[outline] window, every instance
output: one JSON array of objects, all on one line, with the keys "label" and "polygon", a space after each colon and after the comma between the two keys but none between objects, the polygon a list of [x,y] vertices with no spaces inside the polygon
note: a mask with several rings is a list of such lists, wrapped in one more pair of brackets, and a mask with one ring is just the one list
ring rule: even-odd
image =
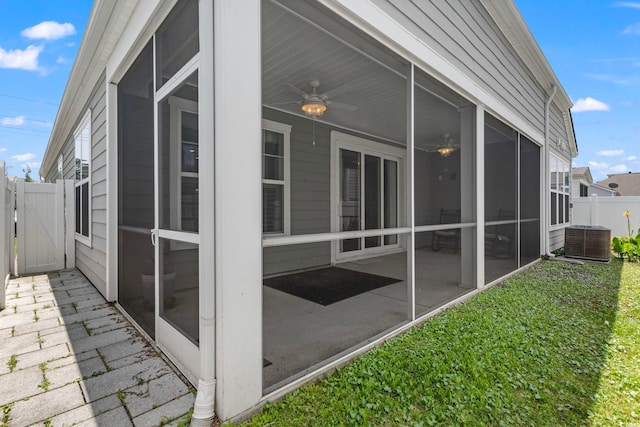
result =
[{"label": "window", "polygon": [[289,172],[290,156],[289,151],[291,126],[263,119],[263,134],[262,149],[263,165],[262,182],[263,188],[262,211],[263,234],[281,234],[286,235],[290,234],[290,206]]},{"label": "window", "polygon": [[588,186],[583,184],[580,184],[580,197],[588,197]]},{"label": "window", "polygon": [[569,163],[552,154],[550,160],[550,186],[551,208],[551,225],[563,225],[569,223],[569,202],[570,196],[569,167]]},{"label": "window", "polygon": [[[170,187],[170,196],[165,198],[164,202],[169,204],[170,218],[169,229],[174,230],[192,232],[198,232],[199,227],[198,204],[198,171],[199,167],[198,140],[198,102],[195,96],[188,97],[184,93],[177,91],[176,95],[171,96],[159,106],[162,112],[169,112],[170,136],[166,141],[167,145],[166,152],[169,159],[171,180]],[[188,81],[193,87],[197,87],[197,72]],[[180,87],[184,91],[185,85]],[[178,93],[184,97],[179,97]]]},{"label": "window", "polygon": [[76,239],[90,246],[90,199],[91,195],[90,187],[91,165],[91,111],[89,110],[85,115],[79,126],[74,134],[75,148],[75,188],[76,228],[75,226]]}]

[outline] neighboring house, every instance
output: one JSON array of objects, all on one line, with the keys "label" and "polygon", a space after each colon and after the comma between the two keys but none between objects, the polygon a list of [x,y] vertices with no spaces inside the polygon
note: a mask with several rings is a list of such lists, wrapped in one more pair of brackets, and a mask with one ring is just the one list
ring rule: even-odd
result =
[{"label": "neighboring house", "polygon": [[577,167],[572,169],[572,179],[571,183],[572,193],[572,197],[587,197],[595,195],[602,197],[607,197],[616,196],[616,190],[608,187],[593,183],[592,176],[589,167]]},{"label": "neighboring house", "polygon": [[608,174],[606,179],[597,182],[596,184],[602,188],[609,188],[615,191],[617,196],[640,196],[640,173],[636,172],[627,172],[629,173],[613,174]]},{"label": "neighboring house", "polygon": [[76,179],[76,265],[103,294],[121,307],[198,388],[193,419],[208,419],[215,412],[224,420],[240,416],[318,376],[446,306],[463,300],[563,244],[563,229],[570,221],[569,168],[577,150],[570,110],[572,104],[512,1],[484,0],[449,2],[250,0],[178,1],[96,0],[66,88],[41,169],[46,182],[62,177]]}]

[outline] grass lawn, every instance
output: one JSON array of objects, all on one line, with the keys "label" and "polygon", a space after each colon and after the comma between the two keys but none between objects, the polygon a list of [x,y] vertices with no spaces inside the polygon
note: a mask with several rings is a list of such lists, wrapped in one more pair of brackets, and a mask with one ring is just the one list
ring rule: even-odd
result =
[{"label": "grass lawn", "polygon": [[481,426],[640,425],[640,265],[613,260],[607,265],[578,265],[559,262],[541,262],[524,272],[374,349],[321,382],[304,387],[277,403],[268,405],[244,426],[423,426],[477,425]]}]

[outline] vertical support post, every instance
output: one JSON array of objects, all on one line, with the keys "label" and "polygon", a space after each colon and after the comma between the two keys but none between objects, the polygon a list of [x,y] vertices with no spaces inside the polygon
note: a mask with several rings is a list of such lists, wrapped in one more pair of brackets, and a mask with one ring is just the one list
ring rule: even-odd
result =
[{"label": "vertical support post", "polygon": [[[107,203],[106,232],[107,236],[106,243],[106,297],[108,301],[117,301],[118,295],[118,262],[117,257],[118,237],[118,166],[117,113],[117,85],[106,79],[106,148],[107,163],[106,161],[107,185],[106,195]],[[72,256],[73,267],[75,265],[75,256]],[[67,263],[70,257],[68,253]],[[73,232],[71,236],[73,239]]]},{"label": "vertical support post", "polygon": [[5,174],[5,162],[0,160],[0,182],[2,183],[0,197],[0,281],[0,310],[3,310],[6,306],[6,286],[9,273],[8,253],[12,246],[10,243],[7,216],[10,216],[10,210],[7,206],[7,180]]},{"label": "vertical support post", "polygon": [[214,2],[215,138],[215,286],[216,332],[216,411],[221,419],[225,420],[256,404],[262,396],[262,249],[261,118],[261,9],[259,0],[219,0]]},{"label": "vertical support post", "polygon": [[23,178],[16,178],[16,202],[17,224],[17,238],[18,246],[16,268],[16,275],[22,274],[25,270],[26,265],[25,254],[25,226],[24,228],[25,216],[24,202],[25,194],[25,183]]},{"label": "vertical support post", "polygon": [[59,269],[63,269],[65,265],[65,248],[66,244],[65,235],[65,186],[64,180],[58,179],[55,184],[55,229],[54,233],[55,243],[55,253],[54,255],[56,264]]},{"label": "vertical support post", "polygon": [[485,286],[485,194],[484,190],[485,184],[485,140],[484,135],[485,119],[485,109],[483,104],[476,106],[475,133],[476,137],[476,180],[475,178],[476,186],[475,190],[476,200],[476,222],[477,226],[476,249],[476,278],[477,288],[479,289]]},{"label": "vertical support post", "polygon": [[10,254],[10,270],[13,275],[17,275],[17,270],[16,259],[17,255],[16,250],[17,233],[16,214],[16,184],[15,179],[8,179],[8,186],[10,195],[9,203],[9,232],[11,249]]},{"label": "vertical support post", "polygon": [[590,225],[598,225],[599,219],[599,209],[598,198],[597,194],[593,194],[591,197],[590,205],[589,203],[590,213]]},{"label": "vertical support post", "polygon": [[414,91],[415,69],[413,63],[410,63],[407,77],[407,145],[406,186],[406,209],[407,225],[411,228],[411,232],[406,240],[407,244],[407,287],[408,319],[413,321],[416,317],[415,308],[415,237],[415,191],[414,187],[415,155],[414,125],[415,105]]},{"label": "vertical support post", "polygon": [[[475,142],[476,138],[475,115],[475,108],[471,106],[469,107],[463,107],[460,112],[460,147],[461,164],[459,177],[461,185],[461,222],[464,223],[474,222],[474,206],[476,202],[474,197],[478,192],[475,186],[477,180],[474,174],[476,169],[474,162]],[[465,288],[474,288],[478,287],[477,278],[475,275],[475,251],[476,231],[470,228],[461,229],[461,281],[460,285]]]},{"label": "vertical support post", "polygon": [[75,268],[75,185],[74,180],[64,180],[65,202],[65,222],[64,226],[65,238],[64,250],[65,254],[65,268]]}]

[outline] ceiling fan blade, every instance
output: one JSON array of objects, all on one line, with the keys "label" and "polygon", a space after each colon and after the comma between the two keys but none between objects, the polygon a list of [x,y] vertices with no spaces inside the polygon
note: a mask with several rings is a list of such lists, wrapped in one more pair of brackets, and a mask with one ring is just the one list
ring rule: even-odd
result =
[{"label": "ceiling fan blade", "polygon": [[270,106],[285,105],[292,105],[294,104],[301,105],[301,101],[285,101],[287,102],[269,103],[264,104]]},{"label": "ceiling fan blade", "polygon": [[347,92],[351,90],[353,88],[348,84],[344,84],[342,85],[334,88],[324,92],[320,96],[324,98],[335,97]]},{"label": "ceiling fan blade", "polygon": [[332,108],[334,108],[346,111],[354,111],[358,109],[358,107],[353,105],[338,102],[330,101],[326,101],[326,104]]},{"label": "ceiling fan blade", "polygon": [[308,94],[292,84],[288,83],[283,84],[286,86],[294,92],[306,99],[308,96]]}]

